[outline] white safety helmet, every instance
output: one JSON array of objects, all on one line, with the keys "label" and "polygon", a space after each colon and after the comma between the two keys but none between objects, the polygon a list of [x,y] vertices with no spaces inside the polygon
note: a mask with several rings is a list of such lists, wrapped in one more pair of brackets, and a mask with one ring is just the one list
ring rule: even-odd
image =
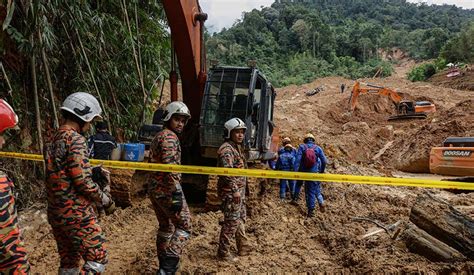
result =
[{"label": "white safety helmet", "polygon": [[163,121],[169,121],[173,114],[186,116],[189,120],[191,117],[191,115],[189,110],[185,103],[184,103],[180,101],[175,101],[170,103],[166,106]]},{"label": "white safety helmet", "polygon": [[68,96],[64,101],[60,109],[68,112],[75,115],[79,118],[85,122],[91,122],[94,118],[102,119],[101,112],[102,114],[102,110],[99,103],[95,97],[88,93],[82,92],[77,92]]},{"label": "white safety helmet", "polygon": [[230,139],[231,132],[232,130],[243,129],[247,130],[245,123],[239,118],[233,118],[224,123],[225,130],[224,137],[228,139]]}]

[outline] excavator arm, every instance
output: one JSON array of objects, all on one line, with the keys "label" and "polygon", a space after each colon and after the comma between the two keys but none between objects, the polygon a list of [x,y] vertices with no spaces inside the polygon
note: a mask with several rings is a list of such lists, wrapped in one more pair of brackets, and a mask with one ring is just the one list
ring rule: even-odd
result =
[{"label": "excavator arm", "polygon": [[[206,58],[203,34],[204,28],[204,21],[207,20],[207,14],[203,13],[197,0],[161,0],[167,17],[169,26],[171,30],[171,36],[174,53],[172,55],[173,62],[175,54],[178,62],[182,86],[183,100],[189,108],[194,121],[198,121],[201,108],[202,97],[206,80]],[[178,79],[174,64],[172,64],[172,70],[170,74],[171,90],[171,100],[174,101],[178,99],[177,92],[177,87]]]},{"label": "excavator arm", "polygon": [[402,97],[396,92],[392,90],[387,88],[383,88],[377,92],[377,94],[384,95],[390,97],[390,98],[395,105],[399,104],[402,100]]},{"label": "excavator arm", "polygon": [[364,83],[365,87],[361,87],[361,82],[356,82],[353,87],[350,99],[350,105],[351,111],[354,111],[357,104],[357,100],[360,94],[370,93],[382,95],[390,97],[391,100],[395,106],[396,111],[396,115],[390,117],[389,120],[410,119],[424,119],[427,117],[427,113],[435,112],[436,110],[435,105],[430,102],[417,102],[409,100],[404,100],[400,94],[393,90],[388,88]]},{"label": "excavator arm", "polygon": [[357,80],[355,84],[354,84],[350,99],[350,105],[351,111],[354,111],[357,104],[357,100],[360,94],[370,93],[382,95],[390,97],[390,98],[396,107],[403,99],[396,91],[394,91],[388,88],[377,86],[369,84],[364,84],[368,86],[363,88],[362,89],[360,81],[359,83]]},{"label": "excavator arm", "polygon": [[[172,61],[176,57],[179,67],[182,89],[182,99],[191,111],[192,121],[186,128],[182,138],[183,148],[189,149],[190,158],[197,157],[187,163],[202,163],[199,158],[215,159],[220,144],[225,121],[233,117],[238,117],[244,120],[249,128],[253,127],[252,131],[248,131],[245,142],[248,152],[257,159],[266,157],[266,153],[270,151],[269,145],[274,128],[272,120],[275,93],[271,84],[261,72],[254,66],[245,67],[223,66],[213,66],[207,73],[203,34],[204,22],[207,18],[207,14],[203,13],[197,0],[161,0],[170,26],[174,52],[172,56]],[[177,75],[173,65],[170,75],[171,89],[171,100],[177,100]],[[183,159],[183,163],[188,160]]]}]

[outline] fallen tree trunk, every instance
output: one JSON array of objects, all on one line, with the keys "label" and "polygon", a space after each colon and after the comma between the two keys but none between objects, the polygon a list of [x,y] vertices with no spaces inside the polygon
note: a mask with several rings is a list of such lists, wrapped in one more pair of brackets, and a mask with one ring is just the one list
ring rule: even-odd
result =
[{"label": "fallen tree trunk", "polygon": [[430,235],[455,249],[464,255],[470,260],[474,260],[474,220],[468,216],[460,212],[445,201],[428,193],[423,194],[418,196],[414,206],[411,208],[410,221],[421,229],[425,231]]},{"label": "fallen tree trunk", "polygon": [[408,224],[406,229],[400,237],[405,241],[407,247],[411,252],[416,253],[422,255],[432,261],[446,262],[450,262],[463,261],[467,259],[459,252],[453,248],[437,239],[429,234],[423,230],[411,223]]}]

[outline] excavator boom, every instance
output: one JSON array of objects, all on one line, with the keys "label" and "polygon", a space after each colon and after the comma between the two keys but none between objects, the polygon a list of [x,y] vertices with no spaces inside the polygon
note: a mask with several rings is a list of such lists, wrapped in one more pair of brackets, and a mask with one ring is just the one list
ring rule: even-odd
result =
[{"label": "excavator boom", "polygon": [[402,97],[396,92],[390,89],[383,87],[373,85],[369,84],[364,84],[368,87],[361,87],[361,83],[357,81],[354,85],[351,95],[350,102],[351,107],[351,111],[354,111],[357,104],[357,101],[360,94],[372,93],[373,94],[378,94],[390,97],[393,103],[396,105],[402,101]]},{"label": "excavator boom", "polygon": [[[162,0],[162,1],[171,31],[171,36],[179,67],[182,85],[183,96],[183,100],[189,108],[194,121],[198,121],[201,108],[202,99],[206,78],[206,57],[204,49],[204,41],[203,36],[204,26],[204,22],[207,18],[207,14],[203,13],[197,0]],[[176,71],[170,73],[170,78],[172,86],[172,101],[177,100],[177,80]]]}]

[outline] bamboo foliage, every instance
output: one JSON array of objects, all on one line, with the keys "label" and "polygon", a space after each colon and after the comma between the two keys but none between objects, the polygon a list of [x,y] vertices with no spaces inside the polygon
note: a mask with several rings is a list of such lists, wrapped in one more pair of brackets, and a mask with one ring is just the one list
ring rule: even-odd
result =
[{"label": "bamboo foliage", "polygon": [[[7,98],[19,116],[21,132],[14,133],[15,137],[10,139],[9,150],[39,153],[42,149],[44,140],[48,140],[59,120],[56,108],[71,93],[81,91],[89,92],[98,97],[113,129],[113,133],[120,139],[129,140],[133,138],[143,113],[149,115],[154,108],[151,103],[160,96],[155,90],[148,95],[152,98],[146,99],[146,87],[157,86],[156,77],[169,69],[169,60],[166,56],[170,50],[170,42],[160,1],[148,1],[128,0],[123,2],[107,0],[103,1],[29,0],[6,0],[4,5],[0,5],[0,14],[7,14],[7,19],[2,22],[0,32],[0,98]],[[42,178],[41,173],[42,169],[28,162],[13,162],[2,165],[15,179],[15,183],[19,194],[17,202],[21,209],[31,204],[44,194],[36,183]],[[124,17],[125,12],[129,15],[129,26]],[[24,170],[32,171],[25,175]]]},{"label": "bamboo foliage", "polygon": [[[10,0],[9,5],[9,21],[3,25],[4,29],[0,45],[8,45],[3,51],[2,64],[5,70],[1,74],[10,76],[8,84],[3,77],[0,81],[0,92],[12,90],[13,106],[18,110],[22,124],[32,123],[27,128],[41,132],[56,127],[58,119],[56,105],[73,92],[85,91],[97,96],[114,131],[124,133],[123,139],[133,138],[137,126],[140,122],[143,110],[150,115],[154,108],[151,103],[153,98],[147,100],[148,96],[146,87],[154,87],[156,77],[169,68],[169,58],[163,58],[169,51],[170,44],[163,18],[162,7],[158,1],[144,1],[132,0],[110,1],[20,0]],[[36,116],[37,110],[52,110],[41,113],[42,117]],[[40,118],[37,120],[27,118],[31,116]],[[32,94],[25,97],[21,94]],[[8,94],[0,94],[2,98]],[[41,150],[35,146],[34,150]],[[38,101],[35,95],[36,90]]]},{"label": "bamboo foliage", "polygon": [[43,61],[44,70],[47,83],[48,87],[49,94],[51,102],[53,115],[54,119],[54,127],[56,130],[59,126],[59,122],[54,95],[53,87],[51,79],[49,65],[46,54],[45,48],[43,47],[42,40],[42,35],[40,31],[38,31],[38,35],[40,43],[42,61]]}]

